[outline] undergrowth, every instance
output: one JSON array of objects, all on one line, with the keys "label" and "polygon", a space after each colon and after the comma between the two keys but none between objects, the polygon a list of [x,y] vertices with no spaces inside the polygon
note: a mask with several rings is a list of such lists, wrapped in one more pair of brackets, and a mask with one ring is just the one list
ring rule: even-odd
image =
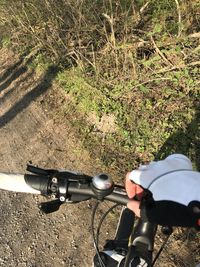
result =
[{"label": "undergrowth", "polygon": [[[162,158],[170,153],[177,152],[188,154],[199,169],[200,164],[198,143],[199,139],[199,105],[200,85],[199,81],[200,49],[199,37],[200,25],[200,8],[199,1],[159,0],[146,1],[142,0],[93,1],[89,0],[78,1],[64,0],[58,2],[51,0],[32,0],[28,2],[8,0],[0,0],[0,28],[7,28],[2,34],[1,43],[5,46],[11,45],[17,50],[23,52],[28,50],[37,54],[33,66],[39,68],[47,67],[51,63],[57,64],[63,69],[57,77],[57,81],[71,97],[71,105],[84,115],[71,122],[80,129],[85,144],[92,153],[98,155],[109,166],[113,165],[120,169],[134,167],[139,163],[148,161],[154,158]],[[107,131],[97,125],[106,119],[112,130]],[[96,119],[92,120],[90,114],[95,115]],[[96,146],[101,147],[97,153]]]}]

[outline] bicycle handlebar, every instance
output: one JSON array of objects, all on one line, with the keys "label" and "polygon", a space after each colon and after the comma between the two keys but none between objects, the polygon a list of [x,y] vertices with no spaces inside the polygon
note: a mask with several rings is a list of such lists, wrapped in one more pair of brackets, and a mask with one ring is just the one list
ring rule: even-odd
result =
[{"label": "bicycle handlebar", "polygon": [[[42,172],[35,174],[26,174],[24,175],[20,174],[0,173],[0,189],[17,192],[36,194],[41,194],[47,196],[53,195],[58,198],[63,202],[68,201],[76,202],[81,201],[92,198],[101,199],[105,199],[119,204],[126,205],[128,201],[128,198],[124,188],[120,186],[112,184],[111,187],[113,188],[99,189],[94,185],[94,178],[83,174],[74,173],[74,172],[63,171],[43,170],[47,172],[40,173]],[[105,175],[101,182],[106,183]]]},{"label": "bicycle handlebar", "polygon": [[[105,174],[101,174],[93,177],[86,175],[67,171],[47,170],[42,169],[32,166],[28,166],[27,170],[33,174],[18,174],[0,173],[0,189],[18,192],[36,194],[40,194],[46,196],[54,196],[55,200],[45,203],[41,203],[40,208],[44,213],[50,213],[58,210],[61,204],[68,202],[78,202],[90,199],[95,198],[101,201],[105,199],[119,204],[126,205],[129,200],[124,187],[114,184],[111,178]],[[129,266],[130,258],[140,255],[151,262],[154,238],[156,230],[156,225],[152,225],[151,223],[140,220],[139,219],[137,231],[133,233],[133,241],[129,248],[125,266]],[[135,252],[131,251],[133,246],[139,248],[139,252],[134,249]]]},{"label": "bicycle handlebar", "polygon": [[[125,189],[118,186],[115,186],[112,193],[104,197],[105,200],[108,200],[114,202],[118,204],[126,205],[128,202],[128,198],[125,192]],[[69,184],[68,190],[69,194],[78,194],[88,196],[92,198],[98,198],[96,194],[92,189],[88,187],[89,188],[78,188],[75,184],[71,183],[73,184]]]}]

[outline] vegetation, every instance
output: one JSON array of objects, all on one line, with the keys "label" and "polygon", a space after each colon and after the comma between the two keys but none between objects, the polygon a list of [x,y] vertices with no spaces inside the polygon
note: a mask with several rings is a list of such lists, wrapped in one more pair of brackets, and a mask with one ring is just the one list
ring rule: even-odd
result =
[{"label": "vegetation", "polygon": [[[35,59],[35,64],[47,66],[50,62],[58,65],[63,69],[56,78],[59,83],[71,97],[71,106],[70,113],[75,107],[82,115],[79,120],[72,121],[83,135],[85,144],[94,154],[96,153],[110,166],[129,168],[143,161],[147,161],[154,158],[161,158],[172,152],[181,152],[189,155],[198,167],[200,163],[199,135],[200,91],[199,72],[200,58],[200,45],[199,41],[200,31],[200,5],[198,0],[153,0],[149,1],[145,0],[99,0],[95,1],[87,0],[62,0],[58,1],[48,0],[39,1],[35,0],[26,1],[0,0],[0,21],[3,45],[11,45],[22,52],[27,51],[39,51]],[[105,119],[112,129],[107,130],[98,125]],[[91,114],[96,116],[96,120],[91,120]],[[96,145],[103,147],[96,151]]]}]

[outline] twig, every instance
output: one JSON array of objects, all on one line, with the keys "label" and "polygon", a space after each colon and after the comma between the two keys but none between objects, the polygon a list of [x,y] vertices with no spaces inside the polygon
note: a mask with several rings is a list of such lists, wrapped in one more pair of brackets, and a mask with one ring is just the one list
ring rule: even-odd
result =
[{"label": "twig", "polygon": [[149,1],[146,3],[141,7],[139,12],[140,12],[141,15],[148,6],[149,4]]},{"label": "twig", "polygon": [[194,61],[196,62],[192,62],[186,65],[187,66],[193,66],[200,65],[200,61]]},{"label": "twig", "polygon": [[200,65],[200,61],[195,61],[187,64],[183,64],[178,66],[173,66],[172,68],[168,69],[163,69],[160,71],[156,72],[156,74],[166,73],[167,72],[174,71],[178,69],[183,69],[183,68],[195,66]]},{"label": "twig", "polygon": [[182,22],[181,15],[180,6],[178,0],[175,0],[177,8],[178,16],[178,37],[180,37],[182,29],[182,25],[181,20]]},{"label": "twig", "polygon": [[97,72],[97,68],[96,59],[93,43],[92,46],[92,52],[93,60],[94,64],[93,65],[95,69],[96,74]]},{"label": "twig", "polygon": [[200,32],[198,32],[188,35],[189,38],[200,38]]},{"label": "twig", "polygon": [[[179,68],[181,68],[181,69],[186,67],[189,66],[193,66],[200,65],[200,61],[194,61],[196,62],[192,62],[186,65],[183,65],[179,67],[177,66],[178,67],[174,66],[173,68],[166,70],[162,72],[158,72],[155,74],[165,73],[163,72],[173,71]],[[133,88],[139,87],[139,86],[147,84],[155,81],[164,80],[171,80],[171,78],[161,77],[159,78],[157,78],[151,79],[147,81],[140,83],[136,84]],[[199,83],[200,82],[196,83],[199,84]]]},{"label": "twig", "polygon": [[164,55],[160,50],[156,44],[153,37],[151,36],[150,38],[153,45],[158,55],[164,60],[167,65],[173,66],[173,65]]},{"label": "twig", "polygon": [[81,57],[85,59],[85,61],[87,61],[94,69],[95,71],[96,69],[95,63],[94,65],[87,57],[86,57],[80,52],[78,50],[74,50],[74,54],[77,56],[78,54],[78,58],[82,58]]},{"label": "twig", "polygon": [[113,16],[111,17],[108,15],[104,13],[102,15],[106,18],[110,25],[111,33],[110,37],[110,41],[114,48],[115,50],[116,46],[116,43],[114,31],[114,21]]},{"label": "twig", "polygon": [[200,45],[199,45],[191,52],[194,53],[195,53],[199,51],[200,49]]},{"label": "twig", "polygon": [[171,80],[171,78],[159,77],[161,78],[157,78],[151,79],[147,81],[140,83],[136,84],[133,88],[139,87],[139,86],[147,84],[155,81],[164,80]]},{"label": "twig", "polygon": [[114,20],[112,6],[112,1],[110,1],[111,13],[112,13],[111,16],[108,15],[104,13],[102,14],[108,21],[110,25],[111,31],[110,38],[110,42],[115,52],[115,64],[118,71],[119,62],[118,59],[118,54],[116,52],[116,40],[115,35],[114,24]]}]

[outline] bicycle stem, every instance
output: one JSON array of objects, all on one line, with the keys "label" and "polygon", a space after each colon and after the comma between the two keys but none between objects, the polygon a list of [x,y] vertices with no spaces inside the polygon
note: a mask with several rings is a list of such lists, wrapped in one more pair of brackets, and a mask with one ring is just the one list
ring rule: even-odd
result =
[{"label": "bicycle stem", "polygon": [[149,267],[151,266],[152,260],[152,255],[154,244],[154,238],[156,233],[157,227],[157,225],[147,222],[143,221],[140,217],[134,227],[134,230],[131,235],[129,241],[128,247],[128,251],[124,267],[129,267],[130,265],[131,260],[135,257],[141,257],[147,262],[148,266]]}]

